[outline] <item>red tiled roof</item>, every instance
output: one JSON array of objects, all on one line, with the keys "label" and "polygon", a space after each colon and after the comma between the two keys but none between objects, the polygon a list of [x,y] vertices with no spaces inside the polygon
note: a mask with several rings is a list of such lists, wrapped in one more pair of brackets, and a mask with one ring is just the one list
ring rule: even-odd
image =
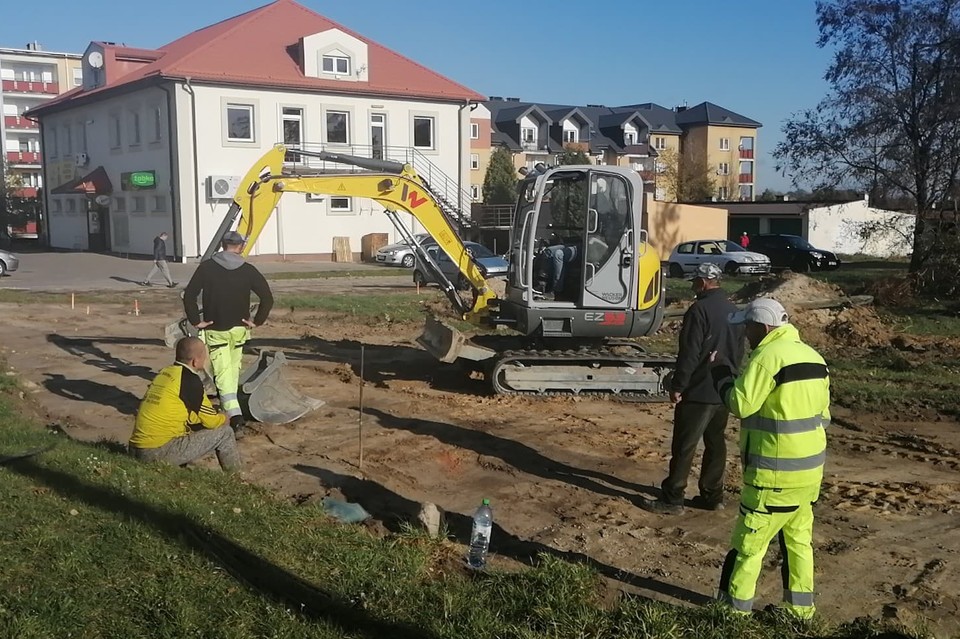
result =
[{"label": "red tiled roof", "polygon": [[[95,94],[153,76],[179,78],[231,84],[361,93],[389,96],[481,101],[483,96],[330,20],[291,0],[277,0],[272,3],[188,34],[154,51],[105,44],[105,69],[109,84],[90,91],[73,90],[45,103],[35,111],[42,112],[71,98]],[[365,42],[368,47],[369,67],[366,81],[350,82],[304,76],[300,64],[299,41],[304,37],[332,29],[338,29]]]}]

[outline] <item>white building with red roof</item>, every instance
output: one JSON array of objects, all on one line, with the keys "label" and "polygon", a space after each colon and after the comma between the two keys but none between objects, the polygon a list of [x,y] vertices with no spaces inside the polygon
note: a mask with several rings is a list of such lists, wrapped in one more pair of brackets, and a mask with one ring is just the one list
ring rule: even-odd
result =
[{"label": "white building with red roof", "polygon": [[[153,51],[103,42],[92,42],[83,56],[83,85],[27,113],[40,121],[46,189],[47,233],[51,247],[149,255],[155,234],[168,230],[171,258],[184,259],[201,255],[229,206],[237,181],[261,155],[279,141],[292,146],[410,162],[438,193],[469,216],[471,109],[485,97],[289,0],[278,1],[194,32]],[[365,233],[394,232],[383,211],[369,200],[288,194],[251,254],[329,258],[335,236],[348,236],[356,252]],[[309,161],[309,168],[331,170],[345,167]]]}]

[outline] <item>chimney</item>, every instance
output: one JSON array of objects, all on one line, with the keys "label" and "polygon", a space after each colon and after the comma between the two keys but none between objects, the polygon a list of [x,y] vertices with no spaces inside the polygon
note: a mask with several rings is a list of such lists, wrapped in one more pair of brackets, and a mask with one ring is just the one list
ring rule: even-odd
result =
[{"label": "chimney", "polygon": [[492,101],[503,101],[503,98],[500,96],[489,96],[489,100]]},{"label": "chimney", "polygon": [[520,101],[518,97],[508,97],[507,96],[506,101],[514,102],[518,102]]},{"label": "chimney", "polygon": [[26,44],[26,49],[32,51],[41,51],[42,47],[37,40]]},{"label": "chimney", "polygon": [[604,105],[598,104],[588,104],[587,107],[590,108],[605,108]]},{"label": "chimney", "polygon": [[677,114],[683,112],[688,109],[686,101],[681,105],[679,105],[675,106],[674,110]]}]

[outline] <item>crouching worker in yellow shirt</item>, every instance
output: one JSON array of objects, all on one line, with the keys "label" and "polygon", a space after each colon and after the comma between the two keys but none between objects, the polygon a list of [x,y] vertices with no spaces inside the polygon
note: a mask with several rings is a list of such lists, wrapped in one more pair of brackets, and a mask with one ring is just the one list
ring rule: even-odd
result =
[{"label": "crouching worker in yellow shirt", "polygon": [[[198,372],[204,369],[208,356],[205,344],[199,338],[187,337],[176,343],[176,363],[161,370],[149,387],[139,407],[133,434],[129,442],[130,454],[143,461],[162,461],[176,465],[185,465],[214,451],[223,471],[239,471],[241,463],[234,432],[227,423],[226,416],[215,409],[205,394],[203,383]],[[193,426],[203,427],[193,431]]]}]

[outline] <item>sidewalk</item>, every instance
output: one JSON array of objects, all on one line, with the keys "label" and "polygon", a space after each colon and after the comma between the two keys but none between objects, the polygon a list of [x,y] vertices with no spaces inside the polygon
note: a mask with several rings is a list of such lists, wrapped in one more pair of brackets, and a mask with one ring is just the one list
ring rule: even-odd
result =
[{"label": "sidewalk", "polygon": [[[135,288],[144,279],[152,267],[152,261],[139,258],[130,259],[94,253],[68,252],[18,252],[21,261],[19,270],[0,280],[0,288],[30,290],[55,291],[125,290]],[[410,271],[406,269],[381,267],[373,264],[359,263],[258,261],[254,265],[267,276],[273,273],[371,270],[384,271],[385,275],[410,278]],[[196,261],[186,264],[170,262],[169,266],[174,279],[183,288],[196,268]],[[153,282],[156,287],[166,286],[159,274]]]}]

